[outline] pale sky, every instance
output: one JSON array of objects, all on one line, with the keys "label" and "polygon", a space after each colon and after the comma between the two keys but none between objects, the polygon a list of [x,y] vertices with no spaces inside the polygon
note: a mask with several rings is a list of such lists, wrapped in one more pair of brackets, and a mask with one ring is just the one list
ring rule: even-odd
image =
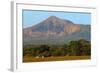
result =
[{"label": "pale sky", "polygon": [[82,13],[76,12],[61,12],[47,11],[36,11],[32,10],[34,11],[30,10],[23,10],[23,14],[22,12],[23,16],[22,14],[23,20],[22,18],[23,22],[23,26],[24,28],[27,27],[38,24],[40,22],[46,19],[51,16],[55,16],[60,18],[63,19],[69,20],[73,22],[73,23],[80,24],[88,25],[86,24],[90,25],[91,23],[91,13],[84,13],[80,12]]}]

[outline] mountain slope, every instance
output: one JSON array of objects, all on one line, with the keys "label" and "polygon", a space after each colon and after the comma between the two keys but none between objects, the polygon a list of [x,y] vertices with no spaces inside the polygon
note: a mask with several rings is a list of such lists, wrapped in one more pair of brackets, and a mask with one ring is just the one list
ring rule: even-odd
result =
[{"label": "mountain slope", "polygon": [[60,43],[64,43],[71,40],[83,39],[90,40],[90,25],[83,25],[75,24],[72,22],[71,21],[62,19],[55,16],[50,16],[50,17],[43,21],[33,26],[26,28],[23,29],[23,40],[24,44],[31,44],[36,43],[34,44],[48,43],[46,44],[50,43],[48,44],[53,43],[51,44],[57,43],[55,44]]}]

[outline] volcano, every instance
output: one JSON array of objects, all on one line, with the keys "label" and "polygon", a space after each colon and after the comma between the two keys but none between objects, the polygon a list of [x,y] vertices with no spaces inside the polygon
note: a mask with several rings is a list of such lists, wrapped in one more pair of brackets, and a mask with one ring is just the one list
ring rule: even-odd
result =
[{"label": "volcano", "polygon": [[38,43],[36,44],[41,43],[45,43],[43,42],[47,43],[49,42],[50,43],[58,43],[58,40],[60,44],[61,43],[65,41],[75,40],[79,39],[83,39],[90,40],[90,25],[78,24],[76,24],[69,20],[62,19],[58,17],[54,16],[51,16],[41,22],[39,22],[39,23],[32,26],[31,27],[23,28],[23,37],[24,43],[29,43],[27,44],[32,43],[30,44],[34,43]]}]

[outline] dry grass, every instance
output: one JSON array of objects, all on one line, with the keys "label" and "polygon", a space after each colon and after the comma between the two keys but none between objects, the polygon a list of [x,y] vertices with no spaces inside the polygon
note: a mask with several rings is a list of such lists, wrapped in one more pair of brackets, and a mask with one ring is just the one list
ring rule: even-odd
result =
[{"label": "dry grass", "polygon": [[58,61],[71,60],[82,60],[91,59],[91,56],[63,56],[61,57],[45,57],[43,58],[39,57],[41,58],[29,57],[23,57],[23,61],[24,63],[31,62],[38,62],[51,61]]}]

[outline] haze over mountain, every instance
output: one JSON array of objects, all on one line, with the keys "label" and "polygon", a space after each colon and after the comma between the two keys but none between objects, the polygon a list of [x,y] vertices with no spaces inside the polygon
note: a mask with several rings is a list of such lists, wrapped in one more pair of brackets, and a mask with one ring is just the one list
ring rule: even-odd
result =
[{"label": "haze over mountain", "polygon": [[50,16],[50,17],[43,21],[37,24],[30,27],[24,28],[23,31],[23,35],[24,43],[31,44],[35,43],[37,44],[41,43],[39,44],[44,43],[62,43],[72,40],[83,39],[90,40],[90,25],[76,24],[69,20],[62,19],[55,16]]}]

